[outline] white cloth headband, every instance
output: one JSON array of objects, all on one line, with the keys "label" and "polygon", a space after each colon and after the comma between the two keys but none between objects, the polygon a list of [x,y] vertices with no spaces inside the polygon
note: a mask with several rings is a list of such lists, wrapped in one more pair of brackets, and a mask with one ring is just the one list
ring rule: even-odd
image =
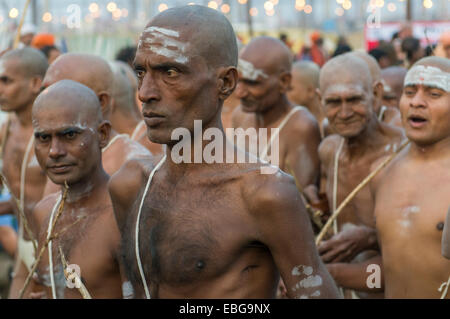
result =
[{"label": "white cloth headband", "polygon": [[410,69],[406,76],[404,84],[405,87],[413,85],[423,85],[431,87],[435,87],[443,90],[450,93],[450,73],[442,71],[441,69],[435,67],[429,66],[418,65]]}]

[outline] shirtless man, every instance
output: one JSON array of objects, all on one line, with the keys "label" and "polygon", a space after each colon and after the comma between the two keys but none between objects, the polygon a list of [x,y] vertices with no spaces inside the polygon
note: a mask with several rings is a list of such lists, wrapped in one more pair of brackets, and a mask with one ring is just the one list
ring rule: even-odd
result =
[{"label": "shirtless man", "polygon": [[[309,61],[300,61],[293,64],[292,71],[292,88],[288,95],[289,100],[298,105],[304,106],[313,114],[317,121],[321,124],[325,118],[322,108],[320,98],[317,92],[319,85],[320,67],[316,64]],[[321,125],[321,136],[324,137],[324,133]]]},{"label": "shirtless man", "polygon": [[113,82],[112,101],[112,111],[110,117],[112,127],[119,133],[124,134],[128,134],[133,141],[137,141],[151,151],[154,155],[162,153],[162,147],[161,145],[150,142],[147,136],[147,129],[138,105],[137,105],[135,97],[137,93],[137,79],[135,73],[126,63],[119,61],[115,61],[109,65],[114,74]]},{"label": "shirtless man", "polygon": [[[284,43],[277,39],[268,37],[261,37],[253,40],[241,51],[239,63],[239,82],[236,89],[236,96],[241,99],[241,106],[234,111],[232,124],[234,128],[255,129],[267,128],[270,135],[271,128],[280,128],[279,140],[279,166],[281,170],[292,175],[295,179],[298,187],[302,192],[310,185],[317,185],[319,181],[319,170],[320,166],[317,150],[321,140],[318,122],[306,108],[301,106],[294,107],[288,99],[287,94],[291,86],[292,55]],[[267,160],[266,154],[259,154],[262,160]],[[269,144],[268,150],[273,146]],[[284,126],[280,127],[283,122]]]},{"label": "shirtless man", "polygon": [[404,80],[406,76],[408,70],[402,67],[397,66],[393,66],[382,70],[381,73],[382,79],[384,83],[383,105],[390,107],[399,108],[399,104],[401,96],[402,96]]},{"label": "shirtless man", "polygon": [[383,260],[385,284],[385,294],[387,298],[438,298],[442,295],[437,289],[448,280],[450,273],[450,260],[445,259],[441,253],[441,242],[444,223],[450,204],[447,196],[450,191],[450,174],[448,170],[450,163],[450,126],[448,120],[450,113],[450,61],[443,58],[432,57],[422,59],[412,67],[406,76],[404,90],[400,103],[400,109],[406,134],[411,143],[383,171],[373,183],[376,225]]},{"label": "shirtless man", "polygon": [[[48,66],[47,60],[41,52],[31,48],[24,48],[6,52],[0,59],[0,102],[1,110],[8,113],[8,119],[0,131],[0,138],[2,150],[1,158],[3,163],[2,172],[8,182],[12,196],[18,199],[23,207],[27,221],[30,221],[30,214],[35,205],[42,197],[46,181],[46,177],[39,166],[34,155],[33,146],[33,133],[31,112],[34,100],[40,92],[42,81]],[[10,291],[10,297],[15,298],[27,275],[27,271],[33,262],[34,251],[32,242],[24,230],[22,221],[14,199],[0,203],[0,210],[2,214],[10,214],[14,213],[18,216],[20,225],[18,243],[18,252],[16,260],[15,273]],[[20,177],[24,177],[23,184]]]},{"label": "shirtless man", "polygon": [[[36,142],[35,151],[39,164],[51,180],[61,187],[61,191],[46,197],[36,205],[33,212],[39,243],[38,252],[42,248],[49,235],[60,234],[51,244],[39,262],[37,270],[37,283],[43,286],[48,298],[82,298],[78,290],[67,288],[60,253],[61,248],[68,265],[75,264],[79,266],[81,279],[92,298],[122,298],[122,282],[118,265],[120,236],[107,188],[109,178],[102,166],[102,148],[108,144],[111,126],[109,122],[103,120],[99,101],[95,93],[84,85],[68,80],[63,80],[49,87],[38,96],[33,108],[33,125]],[[66,182],[69,188],[61,214],[57,218]],[[56,218],[55,227],[51,228],[52,223]],[[39,287],[33,287],[34,292]]]},{"label": "shirtless man", "polygon": [[[75,81],[85,85],[91,89],[96,93],[102,108],[102,113],[105,120],[109,120],[111,114],[113,82],[113,74],[107,62],[101,58],[93,55],[68,53],[60,56],[49,68],[43,81],[43,87],[45,88],[61,80],[66,79]],[[148,158],[152,154],[140,144],[132,140],[125,134],[119,134],[112,129],[109,142],[104,148],[102,157],[103,167],[108,175],[112,175],[128,160],[134,158]],[[44,194],[47,195],[59,189],[54,184],[49,181]]]},{"label": "shirtless man", "polygon": [[[152,19],[142,34],[134,65],[139,79],[139,94],[150,138],[154,143],[167,144],[166,157],[156,165],[148,160],[129,161],[111,180],[109,187],[122,239],[126,270],[137,298],[274,298],[280,273],[288,288],[289,296],[293,298],[329,298],[338,296],[337,289],[315,250],[310,224],[293,179],[269,164],[224,164],[226,151],[244,154],[225,138],[221,121],[222,102],[234,91],[237,80],[237,44],[232,26],[222,14],[210,8],[192,5],[166,10]],[[212,164],[191,164],[186,161],[176,164],[179,154],[172,154],[179,141],[171,139],[173,131],[181,127],[193,136],[195,120],[202,120],[203,132],[209,127],[219,132],[223,150],[221,157]],[[273,175],[261,175],[262,168],[272,169]],[[192,144],[189,151],[194,154]]]},{"label": "shirtless man", "polygon": [[[331,211],[335,210],[359,183],[365,179],[371,171],[371,166],[374,161],[391,153],[399,147],[403,137],[401,131],[384,123],[379,122],[373,108],[373,103],[380,98],[381,92],[372,86],[372,80],[369,68],[363,60],[354,55],[345,54],[331,60],[322,68],[320,80],[320,91],[326,115],[333,130],[338,133],[325,139],[320,146],[319,152],[323,173],[326,179],[325,187]],[[325,263],[349,262],[355,259],[360,252],[370,247],[376,247],[376,240],[370,189],[366,186],[347,206],[339,216],[337,222],[339,234],[319,245],[319,251]],[[338,283],[345,286],[344,280],[340,278],[348,264],[329,265],[332,274]],[[333,185],[337,177],[337,190]],[[356,260],[365,259],[363,255]]]},{"label": "shirtless man", "polygon": [[372,83],[374,90],[379,91],[373,105],[374,110],[377,115],[379,120],[383,122],[394,126],[401,127],[401,122],[400,113],[397,108],[389,107],[383,104],[383,100],[384,86],[381,74],[381,69],[375,58],[364,52],[356,51],[346,54],[356,56],[364,60],[367,64],[369,68],[371,75],[373,83]]}]

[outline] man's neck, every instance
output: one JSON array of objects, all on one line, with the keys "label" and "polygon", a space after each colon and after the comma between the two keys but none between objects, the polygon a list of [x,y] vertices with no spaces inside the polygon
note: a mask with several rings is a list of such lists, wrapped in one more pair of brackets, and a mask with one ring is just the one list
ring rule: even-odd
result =
[{"label": "man's neck", "polygon": [[17,111],[14,112],[15,116],[22,127],[31,127],[32,123],[32,104],[30,104],[26,106]]},{"label": "man's neck", "polygon": [[[105,172],[101,166],[95,170],[93,174],[88,174],[86,180],[82,180],[76,183],[69,185],[66,202],[70,205],[76,205],[81,202],[85,203],[92,197],[100,190],[105,188],[108,181],[108,176]],[[62,186],[60,191],[64,192],[64,186]]]},{"label": "man's neck", "polygon": [[[221,119],[221,112],[211,123],[202,123],[202,129],[196,134],[192,131],[190,139],[183,140],[173,145],[168,145],[166,149],[166,154],[167,158],[166,160],[171,176],[182,176],[189,172],[200,170],[206,167],[211,167],[211,164],[207,164],[204,154],[205,148],[212,143],[216,145],[221,145],[223,150],[221,158],[224,164],[226,161],[226,150],[231,145],[227,139],[223,127]],[[172,151],[176,145],[182,145],[178,143],[185,143],[183,150],[188,149],[190,150],[190,160],[183,160],[179,159],[176,163],[176,157],[181,153],[179,149],[172,154]],[[215,128],[219,136],[215,136],[210,140],[204,140],[203,137],[206,130]]]},{"label": "man's neck", "polygon": [[374,146],[378,145],[383,141],[380,141],[382,136],[382,129],[380,124],[377,119],[374,113],[372,118],[369,122],[364,130],[357,136],[350,138],[346,138],[347,150],[350,157],[358,156],[364,154]]},{"label": "man's neck", "polygon": [[418,144],[413,142],[411,143],[410,152],[409,152],[412,157],[419,160],[425,160],[427,161],[433,159],[448,158],[450,155],[450,137],[446,138],[434,143],[426,145],[424,144]]},{"label": "man's neck", "polygon": [[291,103],[290,103],[284,94],[281,99],[273,106],[263,113],[256,113],[256,116],[258,128],[268,128],[281,120],[293,107]]}]

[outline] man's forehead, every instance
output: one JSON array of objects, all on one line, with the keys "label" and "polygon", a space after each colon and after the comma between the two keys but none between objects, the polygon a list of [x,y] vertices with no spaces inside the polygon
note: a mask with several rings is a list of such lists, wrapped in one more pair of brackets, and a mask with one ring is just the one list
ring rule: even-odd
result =
[{"label": "man's forehead", "polygon": [[323,94],[324,94],[325,97],[330,96],[334,96],[341,95],[343,96],[357,94],[361,94],[366,93],[366,91],[362,84],[358,82],[354,82],[356,83],[332,83],[326,86]]},{"label": "man's forehead", "polygon": [[421,65],[414,65],[408,72],[405,78],[404,85],[405,87],[416,86],[421,86],[433,88],[437,88],[450,93],[450,73],[443,70],[437,66],[433,65]]}]

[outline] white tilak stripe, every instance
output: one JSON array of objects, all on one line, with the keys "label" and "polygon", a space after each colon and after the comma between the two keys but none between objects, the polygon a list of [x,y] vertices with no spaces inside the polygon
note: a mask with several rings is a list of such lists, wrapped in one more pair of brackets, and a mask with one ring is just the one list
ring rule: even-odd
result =
[{"label": "white tilak stripe", "polygon": [[157,27],[151,26],[153,27],[149,27],[144,30],[144,33],[148,32],[149,33],[154,32],[158,32],[163,34],[167,36],[175,37],[179,37],[179,32],[169,29]]}]

